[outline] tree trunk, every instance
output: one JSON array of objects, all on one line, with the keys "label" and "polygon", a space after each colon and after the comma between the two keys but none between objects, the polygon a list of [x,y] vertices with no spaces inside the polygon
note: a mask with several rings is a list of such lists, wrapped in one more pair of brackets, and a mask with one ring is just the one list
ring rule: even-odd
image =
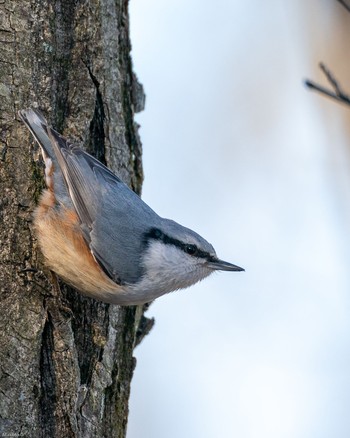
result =
[{"label": "tree trunk", "polygon": [[144,94],[132,71],[129,36],[128,0],[1,0],[0,5],[0,183],[1,187],[0,210],[0,261],[0,436],[46,437],[124,437],[126,433],[130,384],[135,361],[132,355],[134,346],[152,324],[143,317],[143,307],[122,307],[108,305],[85,297],[61,283],[60,290],[52,287],[54,278],[45,267],[32,228],[32,214],[43,186],[43,164],[37,153],[38,149],[17,116],[17,110],[31,106],[40,108],[58,131],[77,141],[111,168],[138,193],[142,182],[141,147],[133,115],[143,108]]}]

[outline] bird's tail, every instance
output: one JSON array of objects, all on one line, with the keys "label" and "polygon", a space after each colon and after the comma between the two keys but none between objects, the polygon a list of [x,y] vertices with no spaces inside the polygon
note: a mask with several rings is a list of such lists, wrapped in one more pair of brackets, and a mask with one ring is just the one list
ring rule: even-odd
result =
[{"label": "bird's tail", "polygon": [[38,143],[42,151],[43,157],[46,164],[47,157],[52,159],[54,158],[54,154],[52,144],[47,132],[47,122],[41,113],[32,109],[28,109],[19,111],[19,115],[22,120],[30,131]]},{"label": "bird's tail", "polygon": [[33,109],[28,109],[19,111],[19,116],[28,128],[39,145],[41,150],[45,165],[45,173],[47,186],[54,191],[55,195],[57,201],[67,205],[71,203],[67,190],[63,175],[58,162],[49,133],[49,127],[47,122],[43,115],[38,111]]}]

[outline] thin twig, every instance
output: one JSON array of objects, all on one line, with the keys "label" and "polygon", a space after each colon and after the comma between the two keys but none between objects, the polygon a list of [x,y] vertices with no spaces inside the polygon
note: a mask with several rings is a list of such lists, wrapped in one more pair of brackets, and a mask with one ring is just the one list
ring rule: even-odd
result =
[{"label": "thin twig", "polygon": [[325,75],[327,79],[330,83],[334,89],[336,93],[339,97],[343,97],[348,98],[348,96],[343,91],[340,86],[338,82],[330,71],[325,65],[325,64],[321,62],[319,65],[321,70],[322,70]]},{"label": "thin twig", "polygon": [[338,0],[339,3],[343,6],[344,6],[345,9],[349,12],[350,12],[350,6],[347,4],[346,4],[344,0]]},{"label": "thin twig", "polygon": [[309,88],[313,90],[317,91],[325,95],[338,101],[340,101],[344,103],[342,98],[341,98],[336,94],[325,88],[309,80],[305,80],[305,85]]},{"label": "thin twig", "polygon": [[347,105],[350,105],[350,96],[343,91],[334,76],[328,68],[322,63],[320,63],[320,67],[327,79],[331,85],[333,87],[334,91],[328,89],[324,87],[309,80],[306,80],[305,83],[310,89],[315,90],[327,96]]}]

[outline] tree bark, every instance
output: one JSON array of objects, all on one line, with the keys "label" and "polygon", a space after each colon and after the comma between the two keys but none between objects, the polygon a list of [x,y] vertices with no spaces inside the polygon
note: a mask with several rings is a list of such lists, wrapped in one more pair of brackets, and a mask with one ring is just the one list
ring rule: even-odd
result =
[{"label": "tree bark", "polygon": [[60,290],[52,285],[55,279],[45,267],[33,233],[32,214],[43,186],[43,165],[35,145],[17,115],[18,109],[30,107],[39,107],[58,131],[77,141],[111,168],[136,191],[140,192],[142,181],[141,146],[133,117],[135,112],[143,109],[144,97],[142,87],[137,81],[131,66],[127,0],[0,0],[0,216],[0,301],[0,436],[47,437],[125,437],[126,431],[130,383],[134,367],[133,348],[152,324],[143,315],[144,308],[111,306],[85,297],[60,282]]}]

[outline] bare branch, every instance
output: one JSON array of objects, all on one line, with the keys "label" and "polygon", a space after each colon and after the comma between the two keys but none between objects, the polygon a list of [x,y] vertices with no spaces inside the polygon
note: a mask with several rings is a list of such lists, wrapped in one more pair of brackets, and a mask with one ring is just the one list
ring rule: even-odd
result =
[{"label": "bare branch", "polygon": [[349,12],[350,12],[350,6],[347,4],[346,4],[344,0],[338,0],[339,3]]},{"label": "bare branch", "polygon": [[346,94],[341,88],[338,82],[333,75],[330,70],[326,67],[324,63],[321,62],[319,65],[321,69],[332,86],[334,88],[336,95],[342,98],[348,99],[349,98]]},{"label": "bare branch", "polygon": [[334,91],[333,91],[313,82],[314,81],[306,80],[305,85],[309,88],[317,91],[328,97],[332,98],[340,102],[350,106],[350,96],[343,91],[338,82],[333,75],[330,70],[326,67],[324,63],[320,63],[320,67],[332,87]]}]

